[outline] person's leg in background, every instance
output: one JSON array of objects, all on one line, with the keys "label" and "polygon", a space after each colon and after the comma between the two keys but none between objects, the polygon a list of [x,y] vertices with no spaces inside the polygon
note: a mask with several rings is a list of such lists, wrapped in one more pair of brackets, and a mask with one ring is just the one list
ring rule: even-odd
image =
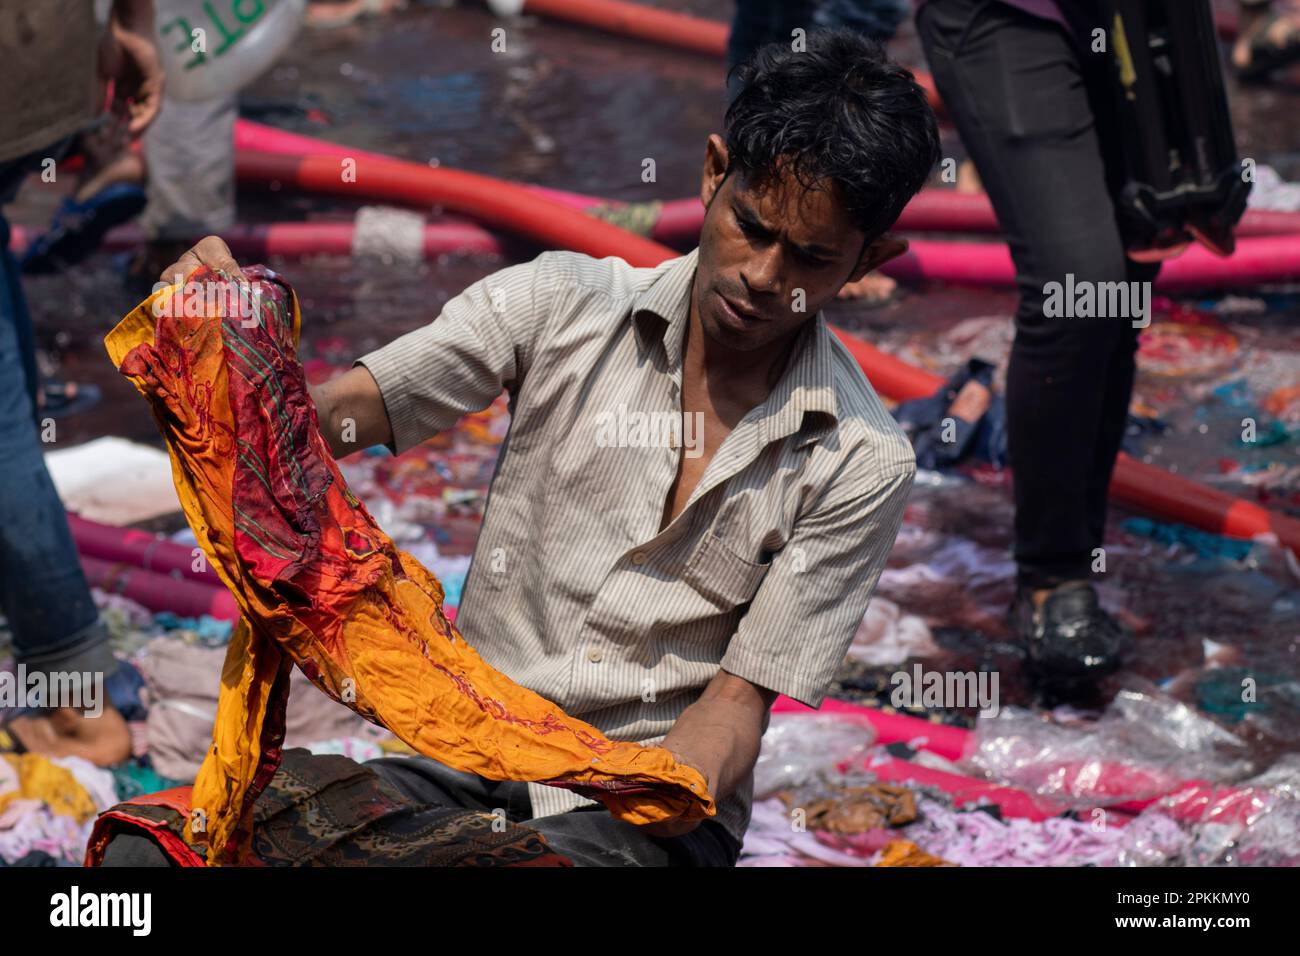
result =
[{"label": "person's leg in background", "polygon": [[1027,643],[1031,665],[1042,678],[1088,683],[1118,667],[1123,632],[1099,607],[1090,582],[1095,549],[1101,546],[1108,481],[1122,434],[1132,385],[1135,332],[1129,317],[1087,318],[1048,317],[1043,313],[1050,283],[1124,281],[1141,273],[1127,260],[1111,202],[1113,170],[1108,166],[1085,76],[1075,45],[1063,25],[990,0],[929,0],[918,14],[917,27],[939,90],[986,187],[1015,262],[1020,298],[1007,384],[1007,416],[1016,505],[1015,554],[1019,571],[1017,626]]},{"label": "person's leg in background", "polygon": [[[10,227],[0,212],[0,604],[12,635],[15,662],[28,672],[87,674],[102,689],[119,667],[108,646],[108,634],[100,622],[61,503],[45,464],[35,408],[36,377],[30,320],[16,262],[9,251]],[[0,714],[10,744],[54,756],[80,756],[101,765],[110,765],[130,756],[130,734],[123,718],[106,698],[97,717],[64,705],[43,713]],[[13,197],[27,165],[17,160],[0,168],[0,208]]]},{"label": "person's leg in background", "polygon": [[[1088,487],[1088,515],[1093,547],[1100,547],[1103,542],[1109,503],[1110,480],[1126,433],[1133,388],[1137,369],[1136,358],[1141,328],[1130,323],[1120,323],[1121,336],[1108,366],[1101,417],[1101,425]],[[1124,159],[1120,126],[1113,99],[1112,64],[1108,58],[1095,57],[1083,59],[1085,86],[1092,107],[1098,143],[1101,150],[1108,194],[1117,197],[1126,184],[1127,170]],[[1154,283],[1160,271],[1161,262],[1137,262],[1126,256],[1123,261],[1126,280],[1131,283]],[[1124,237],[1120,228],[1120,243],[1124,245]]]},{"label": "person's leg in background", "polygon": [[143,137],[147,182],[147,206],[139,219],[147,241],[145,252],[131,265],[131,273],[150,287],[164,267],[177,260],[197,237],[225,232],[237,222],[234,153],[234,131],[238,110],[235,95],[194,102],[184,102],[165,98],[159,116]]},{"label": "person's leg in background", "polygon": [[814,21],[818,27],[849,27],[883,44],[892,39],[911,9],[910,0],[824,0],[814,14]]},{"label": "person's leg in background", "polygon": [[813,16],[818,5],[817,0],[737,0],[728,42],[727,59],[728,83],[728,100],[733,97],[738,88],[731,77],[732,70],[738,65],[745,62],[758,48],[772,42],[794,42],[793,32],[797,27],[808,31],[814,28]]}]

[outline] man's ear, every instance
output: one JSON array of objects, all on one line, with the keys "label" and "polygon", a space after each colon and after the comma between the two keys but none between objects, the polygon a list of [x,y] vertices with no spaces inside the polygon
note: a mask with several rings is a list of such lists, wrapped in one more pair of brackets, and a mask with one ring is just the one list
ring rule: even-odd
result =
[{"label": "man's ear", "polygon": [[853,272],[846,282],[856,282],[868,273],[877,269],[889,261],[905,253],[909,247],[908,240],[886,234],[865,247]]},{"label": "man's ear", "polygon": [[703,205],[707,208],[726,177],[729,161],[729,155],[725,142],[719,134],[714,133],[709,136],[706,145],[706,153],[702,175],[701,198]]}]

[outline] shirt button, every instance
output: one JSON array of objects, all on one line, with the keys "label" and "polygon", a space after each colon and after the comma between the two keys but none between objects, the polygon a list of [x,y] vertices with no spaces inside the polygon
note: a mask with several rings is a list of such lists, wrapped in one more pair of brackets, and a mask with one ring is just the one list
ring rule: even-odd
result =
[{"label": "shirt button", "polygon": [[599,663],[603,658],[603,652],[598,648],[592,647],[588,649],[586,657],[591,663]]},{"label": "shirt button", "polygon": [[648,556],[642,551],[638,551],[631,554],[631,559],[632,563],[639,566],[645,564]]}]

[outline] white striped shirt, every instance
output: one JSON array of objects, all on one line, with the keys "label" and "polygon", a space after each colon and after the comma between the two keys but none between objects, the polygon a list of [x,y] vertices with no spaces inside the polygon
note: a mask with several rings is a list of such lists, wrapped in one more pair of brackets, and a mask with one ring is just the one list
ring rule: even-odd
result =
[{"label": "white striped shirt", "polygon": [[[380,386],[399,454],[508,392],[513,421],[497,465],[456,624],[489,664],[615,739],[657,744],[721,668],[761,686],[818,707],[855,632],[897,533],[915,470],[913,448],[819,313],[800,333],[785,371],[766,401],[745,415],[719,447],[681,514],[659,531],[681,452],[656,424],[681,420],[682,351],[698,251],[649,269],[568,252],[551,252],[488,276],[448,302],[437,319],[361,359]],[[718,820],[739,840],[748,824],[753,778],[718,804]],[[562,789],[529,785],[536,818],[589,802]]]}]

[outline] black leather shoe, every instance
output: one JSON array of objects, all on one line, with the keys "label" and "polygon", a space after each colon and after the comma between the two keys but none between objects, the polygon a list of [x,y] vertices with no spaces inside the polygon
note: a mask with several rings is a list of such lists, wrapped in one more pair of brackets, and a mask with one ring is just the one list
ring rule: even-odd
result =
[{"label": "black leather shoe", "polygon": [[1065,583],[1052,590],[1040,607],[1034,607],[1031,589],[1023,588],[1018,592],[1013,611],[1013,626],[1026,651],[1029,675],[1040,687],[1059,692],[1094,687],[1101,679],[1119,670],[1125,633],[1118,622],[1101,608],[1095,590],[1086,581]]}]

